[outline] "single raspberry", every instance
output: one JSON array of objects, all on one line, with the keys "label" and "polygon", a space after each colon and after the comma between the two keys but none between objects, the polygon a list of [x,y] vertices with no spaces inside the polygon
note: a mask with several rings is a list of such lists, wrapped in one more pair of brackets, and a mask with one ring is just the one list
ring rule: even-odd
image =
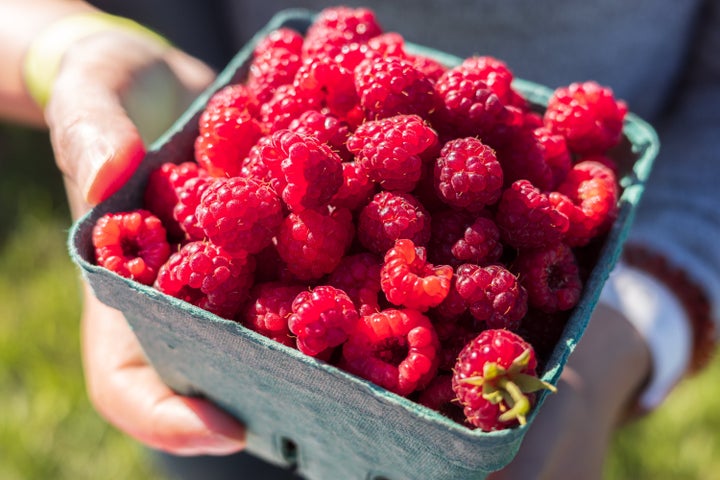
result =
[{"label": "single raspberry", "polygon": [[419,404],[431,409],[452,420],[461,424],[465,423],[465,418],[462,407],[457,403],[455,394],[452,388],[452,375],[448,374],[438,374],[432,381],[420,394],[417,401]]},{"label": "single raspberry", "polygon": [[411,239],[398,239],[392,248],[387,251],[381,271],[381,287],[388,300],[395,305],[413,309],[423,312],[440,304],[448,294],[453,276],[453,268],[447,265],[437,266],[427,262],[425,248],[415,246]]},{"label": "single raspberry", "polygon": [[332,213],[326,214],[310,209],[290,214],[284,219],[277,237],[277,249],[281,258],[286,264],[289,271],[299,279],[306,280],[318,279],[334,270],[340,262],[350,245],[354,236],[354,227],[351,213],[345,209],[335,209]]},{"label": "single raspberry", "polygon": [[477,72],[489,88],[506,104],[510,104],[512,97],[512,83],[514,76],[512,72],[508,67],[506,63],[494,57],[488,56],[476,56],[465,58],[461,64],[461,68]]},{"label": "single raspberry", "polygon": [[168,162],[164,163],[150,173],[144,193],[143,202],[144,208],[150,211],[160,219],[167,231],[168,238],[175,243],[180,242],[186,234],[174,217],[173,211],[179,200],[179,191],[187,180],[200,176],[208,176],[207,172],[195,162],[187,161],[179,164]]},{"label": "single raspberry", "polygon": [[389,32],[375,36],[366,42],[354,42],[342,46],[339,52],[335,55],[334,60],[347,69],[353,71],[363,60],[389,56],[400,58],[407,58],[404,39],[400,34],[393,32]]},{"label": "single raspberry", "polygon": [[358,220],[358,229],[357,233],[359,242],[370,251],[384,255],[386,251],[394,245],[396,240],[403,238],[411,239],[416,246],[425,246],[429,241],[431,230],[430,215],[414,196],[403,193],[384,191],[379,191],[373,198],[360,212]]},{"label": "single raspberry", "polygon": [[552,172],[553,182],[552,187],[546,190],[553,190],[564,180],[572,167],[573,161],[565,139],[562,135],[554,134],[544,127],[539,127],[532,130],[533,134],[537,141],[542,152],[545,162]]},{"label": "single raspberry", "polygon": [[296,335],[297,346],[300,351],[314,357],[326,354],[327,351],[344,343],[356,328],[360,317],[350,297],[343,291],[334,287],[326,285],[320,285],[308,291],[300,292],[292,303],[292,313],[288,319],[288,325],[291,332]]},{"label": "single raspberry", "polygon": [[331,57],[335,56],[343,45],[355,42],[364,43],[373,37],[382,33],[382,29],[373,10],[366,8],[354,8],[343,6],[335,6],[321,10],[307,30],[303,47],[303,54],[307,57],[314,57],[321,53]]},{"label": "single raspberry", "polygon": [[246,110],[253,116],[257,115],[259,111],[259,106],[258,99],[247,85],[240,83],[232,83],[221,88],[212,95],[208,101],[205,109],[210,110],[221,110],[227,108],[236,108],[242,110]]},{"label": "single raspberry", "polygon": [[196,215],[196,211],[203,193],[216,178],[208,176],[198,176],[187,180],[178,191],[178,201],[173,210],[173,216],[185,233],[185,240],[203,240],[205,237],[205,233],[199,223]]},{"label": "single raspberry", "polygon": [[411,55],[407,58],[412,62],[413,66],[431,80],[431,82],[436,83],[439,79],[448,69],[448,68],[438,61],[428,56],[418,54],[416,55]]},{"label": "single raspberry", "polygon": [[502,265],[491,265],[484,267],[472,264],[463,264],[456,269],[455,286],[460,296],[464,299],[472,316],[479,321],[484,321],[489,328],[505,328],[513,331],[518,329],[521,321],[528,309],[528,294],[515,275]]},{"label": "single raspberry", "polygon": [[291,84],[281,86],[276,89],[272,97],[260,106],[260,116],[265,132],[272,133],[278,130],[287,128],[292,121],[301,116],[306,110],[320,110],[321,106],[319,100],[315,97],[311,97],[299,95],[295,87]]},{"label": "single raspberry", "polygon": [[295,119],[289,124],[288,129],[296,133],[316,138],[319,142],[328,144],[340,157],[344,161],[349,161],[353,159],[345,144],[350,134],[348,124],[335,116],[328,113],[322,113],[318,111],[308,110]]},{"label": "single raspberry", "polygon": [[485,265],[498,262],[503,252],[503,246],[500,240],[500,231],[488,212],[482,211],[475,214],[462,210],[446,210],[434,214],[432,218],[431,230],[432,234],[428,246],[428,256],[433,262],[447,264],[456,267],[463,263],[472,263],[480,265]]},{"label": "single raspberry", "polygon": [[596,161],[585,160],[574,165],[562,183],[558,186],[557,191],[550,194],[550,201],[557,209],[568,217],[570,221],[570,226],[564,237],[564,242],[573,247],[586,245],[591,240],[599,235],[604,233],[611,227],[617,216],[618,212],[619,185],[615,173],[607,166]]},{"label": "single raspberry", "polygon": [[378,57],[364,60],[354,69],[355,79],[355,86],[367,118],[373,120],[404,114],[414,114],[426,119],[438,106],[438,99],[431,80],[414,66],[410,61],[395,57]]},{"label": "single raspberry", "polygon": [[437,134],[423,119],[416,115],[398,115],[379,120],[366,122],[358,127],[354,133],[348,138],[347,145],[348,150],[355,154],[355,160],[371,180],[375,181],[385,190],[408,192],[414,189],[422,173],[422,154],[437,144]]},{"label": "single raspberry", "polygon": [[302,60],[299,54],[284,48],[274,48],[266,50],[262,53],[253,57],[249,67],[246,83],[247,87],[252,91],[261,104],[269,101],[273,96],[276,89],[283,85],[292,84],[296,73],[300,68],[302,64]]},{"label": "single raspberry", "polygon": [[549,100],[544,116],[545,126],[553,132],[564,136],[571,151],[578,154],[603,153],[619,143],[622,133],[624,118],[628,111],[627,105],[622,101],[616,100],[611,89],[603,86],[593,81],[571,83],[568,87],[562,87],[555,90]]},{"label": "single raspberry", "polygon": [[365,206],[371,199],[376,191],[376,184],[370,179],[362,168],[354,161],[349,162],[343,162],[342,166],[343,172],[343,183],[329,202],[333,207],[347,208],[354,212]]},{"label": "single raspberry", "polygon": [[562,238],[569,228],[569,221],[567,216],[553,207],[547,195],[535,187],[527,180],[522,179],[514,182],[509,188],[504,191],[498,204],[495,220],[501,231],[501,238],[507,243],[518,248],[531,248],[554,244]]},{"label": "single raspberry", "polygon": [[384,309],[386,310],[362,317],[355,331],[343,346],[341,366],[350,372],[368,380],[399,395],[405,396],[428,385],[437,372],[439,343],[434,328],[429,319],[421,313],[411,309]]},{"label": "single raspberry", "polygon": [[125,277],[150,286],[154,281],[159,268],[163,265],[170,255],[170,247],[166,238],[166,231],[160,219],[147,210],[139,209],[125,212],[105,214],[98,219],[93,227],[92,240],[95,252],[96,264]]},{"label": "single raspberry", "polygon": [[473,136],[449,141],[443,147],[434,167],[434,174],[435,186],[439,196],[445,203],[452,206],[476,211],[497,202],[501,195],[503,183],[503,170],[497,158],[494,150]]},{"label": "single raspberry", "polygon": [[380,273],[382,262],[376,255],[368,252],[362,252],[356,254],[345,256],[329,276],[327,280],[328,284],[346,292],[353,301],[361,315],[373,313],[380,310],[379,295],[381,291],[380,278]]},{"label": "single raspberry", "polygon": [[271,31],[257,42],[253,50],[253,56],[257,57],[269,50],[279,49],[277,48],[285,49],[300,56],[304,39],[301,33],[289,27],[281,27]]},{"label": "single raspberry", "polygon": [[586,161],[590,161],[599,163],[606,166],[608,168],[617,176],[619,171],[619,167],[617,162],[613,158],[606,154],[593,154],[589,155],[585,155],[581,156],[575,158],[574,162],[575,164],[580,163]]},{"label": "single raspberry", "polygon": [[307,288],[298,284],[289,284],[278,282],[267,282],[254,285],[251,291],[250,298],[239,319],[244,326],[278,342],[294,348],[296,344],[288,326],[288,319],[292,312],[292,304],[297,295]]},{"label": "single raspberry", "polygon": [[582,282],[577,261],[571,248],[562,242],[553,246],[537,249],[520,250],[513,264],[513,270],[517,273],[521,283],[528,292],[528,301],[529,305],[542,311],[550,313],[568,310],[574,307],[580,299],[582,291]]},{"label": "single raspberry", "polygon": [[314,99],[314,103],[318,104],[321,111],[326,112],[337,117],[342,120],[357,118],[361,113],[358,95],[355,88],[353,72],[344,68],[331,58],[325,57],[313,57],[305,59],[296,73],[293,84],[298,95]]},{"label": "single raspberry", "polygon": [[233,255],[257,253],[270,244],[284,218],[281,201],[271,188],[252,179],[243,177],[233,177],[225,179],[217,179],[207,187],[202,196],[195,215],[207,238]]},{"label": "single raspberry", "polygon": [[557,185],[553,170],[546,160],[545,153],[543,146],[532,130],[522,128],[515,131],[512,136],[512,140],[499,147],[497,151],[497,157],[502,166],[504,174],[504,186],[507,187],[517,180],[527,180],[541,191],[549,191]]},{"label": "single raspberry", "polygon": [[452,387],[464,411],[468,423],[485,431],[500,430],[526,424],[526,417],[534,404],[536,392],[543,389],[555,391],[555,387],[538,379],[536,370],[537,362],[533,347],[516,334],[502,329],[491,329],[482,332],[461,351],[456,363],[452,380]]},{"label": "single raspberry", "polygon": [[283,153],[274,141],[272,135],[267,135],[260,138],[257,143],[253,146],[243,162],[241,169],[241,175],[248,178],[251,178],[261,183],[268,184],[279,196],[288,184],[282,169],[282,162],[285,157]]},{"label": "single raspberry", "polygon": [[252,286],[255,263],[251,256],[232,256],[221,247],[205,241],[195,241],[186,244],[177,252],[171,255],[167,262],[160,268],[154,286],[157,290],[197,306],[224,318],[233,319],[242,308]]},{"label": "single raspberry", "polygon": [[342,159],[327,145],[314,138],[283,129],[272,134],[272,143],[282,157],[280,165],[286,181],[285,187],[280,194],[286,206],[293,211],[297,211],[307,208],[319,208],[325,206],[337,192],[343,183]]}]

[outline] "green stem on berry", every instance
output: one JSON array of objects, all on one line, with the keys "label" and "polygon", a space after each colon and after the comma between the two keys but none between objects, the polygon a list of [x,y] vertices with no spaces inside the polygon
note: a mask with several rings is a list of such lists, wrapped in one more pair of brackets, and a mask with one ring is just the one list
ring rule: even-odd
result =
[{"label": "green stem on berry", "polygon": [[534,376],[520,373],[511,376],[513,381],[520,389],[524,393],[531,393],[546,389],[553,393],[557,392],[557,388],[551,384],[540,379]]},{"label": "green stem on berry", "polygon": [[498,419],[503,422],[508,422],[516,419],[521,425],[526,425],[526,416],[530,410],[530,403],[528,399],[516,384],[506,378],[501,378],[497,380],[499,388],[505,391],[510,395],[512,404],[510,409],[499,416]]}]

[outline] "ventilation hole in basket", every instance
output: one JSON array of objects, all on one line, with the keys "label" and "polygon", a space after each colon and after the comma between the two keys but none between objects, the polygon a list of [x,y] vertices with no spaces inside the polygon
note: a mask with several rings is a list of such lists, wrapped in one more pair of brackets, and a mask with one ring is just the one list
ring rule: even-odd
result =
[{"label": "ventilation hole in basket", "polygon": [[288,464],[288,468],[293,471],[297,469],[298,463],[298,447],[296,443],[292,440],[286,437],[282,437],[280,440],[280,452],[284,461]]}]

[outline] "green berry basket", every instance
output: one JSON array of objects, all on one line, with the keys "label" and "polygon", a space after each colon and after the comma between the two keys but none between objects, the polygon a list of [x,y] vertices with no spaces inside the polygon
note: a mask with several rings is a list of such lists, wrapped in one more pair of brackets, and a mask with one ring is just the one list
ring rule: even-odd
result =
[{"label": "green berry basket", "polygon": [[[96,220],[104,213],[140,208],[146,180],[154,168],[168,161],[177,163],[191,159],[199,114],[212,94],[223,86],[242,80],[247,72],[255,42],[272,29],[284,26],[304,31],[313,19],[312,11],[290,10],[281,12],[241,50],[213,83],[151,148],[135,175],[119,192],[84,216],[72,228],[69,239],[70,253],[100,301],[123,312],[154,368],[168,385],[179,393],[206,397],[244,422],[248,430],[248,451],[271,462],[289,466],[308,479],[380,480],[480,479],[510,463],[547,395],[542,393],[525,426],[490,433],[470,430],[423,406],[271,340],[232,322],[96,266],[90,237]],[[619,255],[659,147],[654,129],[633,114],[626,115],[623,143],[612,154],[622,168],[620,213],[599,251],[597,263],[587,279],[581,301],[573,311],[564,332],[541,372],[542,379],[555,385],[568,358],[584,332],[603,285]],[[517,79],[514,86],[541,110],[552,91],[527,81]],[[431,56],[448,65],[458,64],[461,59],[424,47],[408,45],[414,52]]]}]

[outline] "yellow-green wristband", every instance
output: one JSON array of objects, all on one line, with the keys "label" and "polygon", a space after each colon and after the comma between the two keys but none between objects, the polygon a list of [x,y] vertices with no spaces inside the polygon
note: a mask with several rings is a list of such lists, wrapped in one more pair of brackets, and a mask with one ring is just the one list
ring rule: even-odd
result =
[{"label": "yellow-green wristband", "polygon": [[52,87],[58,73],[63,56],[69,47],[77,41],[94,34],[107,31],[122,31],[144,36],[151,38],[155,41],[168,45],[170,44],[164,37],[132,20],[97,11],[72,14],[64,17],[51,24],[31,43],[24,60],[23,71],[26,87],[31,97],[42,107],[46,105],[49,99]]}]

